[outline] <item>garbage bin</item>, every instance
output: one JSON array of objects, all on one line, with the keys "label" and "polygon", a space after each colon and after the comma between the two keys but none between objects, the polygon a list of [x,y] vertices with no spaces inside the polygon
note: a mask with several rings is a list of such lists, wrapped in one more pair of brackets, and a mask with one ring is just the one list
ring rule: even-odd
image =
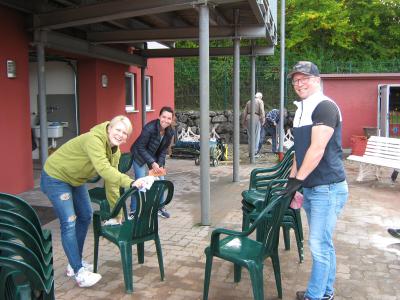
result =
[{"label": "garbage bin", "polygon": [[366,136],[360,136],[352,135],[350,140],[351,142],[351,154],[353,155],[362,156],[364,155],[367,144],[367,140],[368,140]]},{"label": "garbage bin", "polygon": [[365,127],[363,128],[364,132],[364,134],[368,139],[371,136],[375,136],[379,135],[377,133],[377,128],[375,127]]}]

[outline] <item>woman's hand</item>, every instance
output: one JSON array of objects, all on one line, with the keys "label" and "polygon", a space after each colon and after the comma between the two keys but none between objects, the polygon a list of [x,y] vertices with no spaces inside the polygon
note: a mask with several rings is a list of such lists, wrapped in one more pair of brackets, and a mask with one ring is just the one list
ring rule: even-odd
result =
[{"label": "woman's hand", "polygon": [[137,180],[132,182],[131,185],[131,187],[135,187],[139,189],[141,189],[143,186],[143,180],[141,180],[140,178],[138,179]]}]

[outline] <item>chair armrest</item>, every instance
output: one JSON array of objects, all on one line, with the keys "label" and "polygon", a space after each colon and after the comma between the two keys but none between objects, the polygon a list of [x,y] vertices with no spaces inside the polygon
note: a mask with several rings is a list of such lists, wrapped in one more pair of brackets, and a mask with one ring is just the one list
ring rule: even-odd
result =
[{"label": "chair armrest", "polygon": [[[121,210],[125,205],[126,201],[133,193],[138,191],[139,190],[135,187],[132,187],[125,191],[123,195],[121,195],[110,214],[110,218],[116,218],[119,214]],[[126,209],[123,210],[125,220],[129,218],[128,217]]]}]

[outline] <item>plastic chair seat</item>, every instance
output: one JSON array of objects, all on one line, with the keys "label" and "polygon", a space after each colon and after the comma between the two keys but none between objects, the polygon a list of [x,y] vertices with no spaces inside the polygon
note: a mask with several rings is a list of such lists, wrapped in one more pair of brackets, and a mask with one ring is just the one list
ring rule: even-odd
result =
[{"label": "plastic chair seat", "polygon": [[[219,243],[219,252],[214,255],[221,258],[241,265],[245,262],[250,260],[254,261],[258,261],[261,259],[264,249],[263,245],[261,243],[246,237],[229,237],[222,239]],[[209,246],[205,251],[210,251]]]}]

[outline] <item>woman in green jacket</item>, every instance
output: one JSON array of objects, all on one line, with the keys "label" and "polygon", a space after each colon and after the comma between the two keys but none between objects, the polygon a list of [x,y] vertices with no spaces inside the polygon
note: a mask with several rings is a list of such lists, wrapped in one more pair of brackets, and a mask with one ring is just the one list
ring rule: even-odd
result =
[{"label": "woman in green jacket", "polygon": [[92,210],[86,182],[98,174],[104,179],[107,198],[113,205],[119,196],[119,187],[128,188],[135,184],[130,177],[118,171],[118,164],[121,153],[119,147],[122,143],[126,143],[128,137],[132,131],[131,121],[126,116],[118,116],[109,121],[95,126],[90,131],[70,140],[62,146],[47,159],[41,175],[41,188],[51,202],[60,221],[61,239],[64,250],[69,262],[67,269],[67,276],[74,276],[77,283],[80,287],[88,287],[93,285],[101,279],[101,275],[93,272],[93,266],[82,260],[82,253],[85,240],[92,216]]}]

